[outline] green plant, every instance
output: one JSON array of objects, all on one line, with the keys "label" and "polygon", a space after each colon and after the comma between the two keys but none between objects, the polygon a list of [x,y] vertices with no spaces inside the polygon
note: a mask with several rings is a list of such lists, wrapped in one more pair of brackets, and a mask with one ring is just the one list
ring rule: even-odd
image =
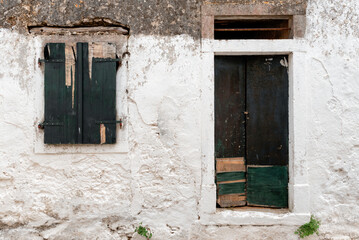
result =
[{"label": "green plant", "polygon": [[300,238],[303,238],[307,236],[311,235],[315,233],[318,235],[319,234],[318,231],[320,225],[320,221],[318,220],[313,216],[311,216],[311,218],[309,222],[304,224],[298,228],[295,232],[295,234],[298,234]]},{"label": "green plant", "polygon": [[147,238],[147,240],[151,238],[152,237],[152,233],[150,229],[150,228],[142,226],[142,221],[139,225],[139,226],[136,227],[135,232],[139,233],[138,234]]}]

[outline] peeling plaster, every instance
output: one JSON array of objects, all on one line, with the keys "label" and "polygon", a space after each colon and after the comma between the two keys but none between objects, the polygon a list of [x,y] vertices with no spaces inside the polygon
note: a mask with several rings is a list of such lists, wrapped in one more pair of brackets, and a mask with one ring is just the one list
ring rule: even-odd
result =
[{"label": "peeling plaster", "polygon": [[[297,226],[249,226],[201,225],[199,220],[198,205],[201,189],[201,146],[201,95],[205,89],[201,88],[200,3],[196,1],[165,1],[156,3],[149,1],[136,5],[131,2],[114,2],[108,1],[90,2],[42,1],[5,1],[0,4],[0,23],[4,28],[0,30],[2,61],[0,68],[0,198],[0,239],[67,239],[71,238],[128,239],[133,236],[133,229],[141,222],[153,229],[155,239],[298,239],[293,233]],[[131,27],[131,35],[128,40],[128,50],[131,54],[122,70],[128,72],[127,81],[123,87],[124,97],[128,131],[128,151],[120,153],[99,153],[82,150],[73,155],[65,152],[34,154],[34,143],[38,138],[35,127],[41,116],[37,114],[39,107],[36,103],[37,85],[42,79],[35,57],[41,53],[43,45],[39,38],[25,33],[27,24],[70,25],[96,15],[111,18]],[[320,239],[359,239],[359,211],[358,207],[359,193],[352,189],[358,189],[359,163],[359,123],[359,81],[355,81],[359,73],[358,63],[359,49],[358,30],[356,24],[358,17],[358,2],[354,1],[327,0],[323,1],[310,0],[307,9],[307,31],[302,43],[308,46],[308,112],[308,137],[305,141],[311,196],[311,212],[321,220]],[[297,2],[283,1],[282,8]],[[229,1],[249,4],[255,1]],[[278,1],[266,1],[270,4],[278,4]]]}]

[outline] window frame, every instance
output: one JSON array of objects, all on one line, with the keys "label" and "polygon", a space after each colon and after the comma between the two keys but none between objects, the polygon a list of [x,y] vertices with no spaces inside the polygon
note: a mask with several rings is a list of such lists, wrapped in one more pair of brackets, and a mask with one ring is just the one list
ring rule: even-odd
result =
[{"label": "window frame", "polygon": [[[201,127],[201,194],[198,208],[201,224],[210,225],[300,225],[310,220],[310,196],[306,156],[307,122],[306,115],[308,98],[307,93],[308,86],[305,73],[306,65],[306,42],[300,39],[301,35],[296,33],[302,33],[304,27],[294,26],[294,39],[262,40],[214,40],[213,36],[214,16],[234,15],[234,6],[229,7],[223,6],[203,6],[202,11],[202,28],[201,51],[202,58],[201,89]],[[289,162],[288,166],[289,170],[288,199],[289,207],[285,210],[280,209],[240,208],[228,209],[216,208],[216,190],[214,165],[215,161],[214,116],[214,55],[233,55],[237,56],[246,55],[289,55],[289,107]],[[297,17],[293,16],[294,25],[298,21]],[[237,9],[237,13],[242,12]],[[302,14],[299,18],[303,18]]]}]

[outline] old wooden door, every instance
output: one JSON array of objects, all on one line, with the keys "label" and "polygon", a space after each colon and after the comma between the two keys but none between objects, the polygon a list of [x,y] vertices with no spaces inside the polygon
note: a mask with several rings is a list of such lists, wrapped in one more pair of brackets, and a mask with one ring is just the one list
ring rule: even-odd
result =
[{"label": "old wooden door", "polygon": [[287,70],[288,66],[287,56],[215,56],[215,141],[217,202],[221,207],[246,206],[288,207],[288,74]]}]

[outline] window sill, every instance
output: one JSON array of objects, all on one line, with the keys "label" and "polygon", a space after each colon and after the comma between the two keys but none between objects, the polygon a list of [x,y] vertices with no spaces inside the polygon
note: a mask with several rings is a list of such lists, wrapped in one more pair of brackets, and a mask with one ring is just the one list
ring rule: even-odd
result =
[{"label": "window sill", "polygon": [[254,208],[250,208],[246,207],[244,208],[218,209],[217,208],[215,213],[205,213],[201,214],[200,223],[204,225],[302,225],[310,220],[310,213],[295,213],[291,212],[287,209],[276,209]]},{"label": "window sill", "polygon": [[121,153],[127,153],[129,150],[127,138],[127,128],[119,130],[118,128],[116,134],[118,138],[116,144],[44,144],[44,134],[42,130],[37,129],[35,134],[36,138],[34,145],[34,150],[35,154],[74,154],[78,153],[80,154],[87,153],[85,154]]}]

